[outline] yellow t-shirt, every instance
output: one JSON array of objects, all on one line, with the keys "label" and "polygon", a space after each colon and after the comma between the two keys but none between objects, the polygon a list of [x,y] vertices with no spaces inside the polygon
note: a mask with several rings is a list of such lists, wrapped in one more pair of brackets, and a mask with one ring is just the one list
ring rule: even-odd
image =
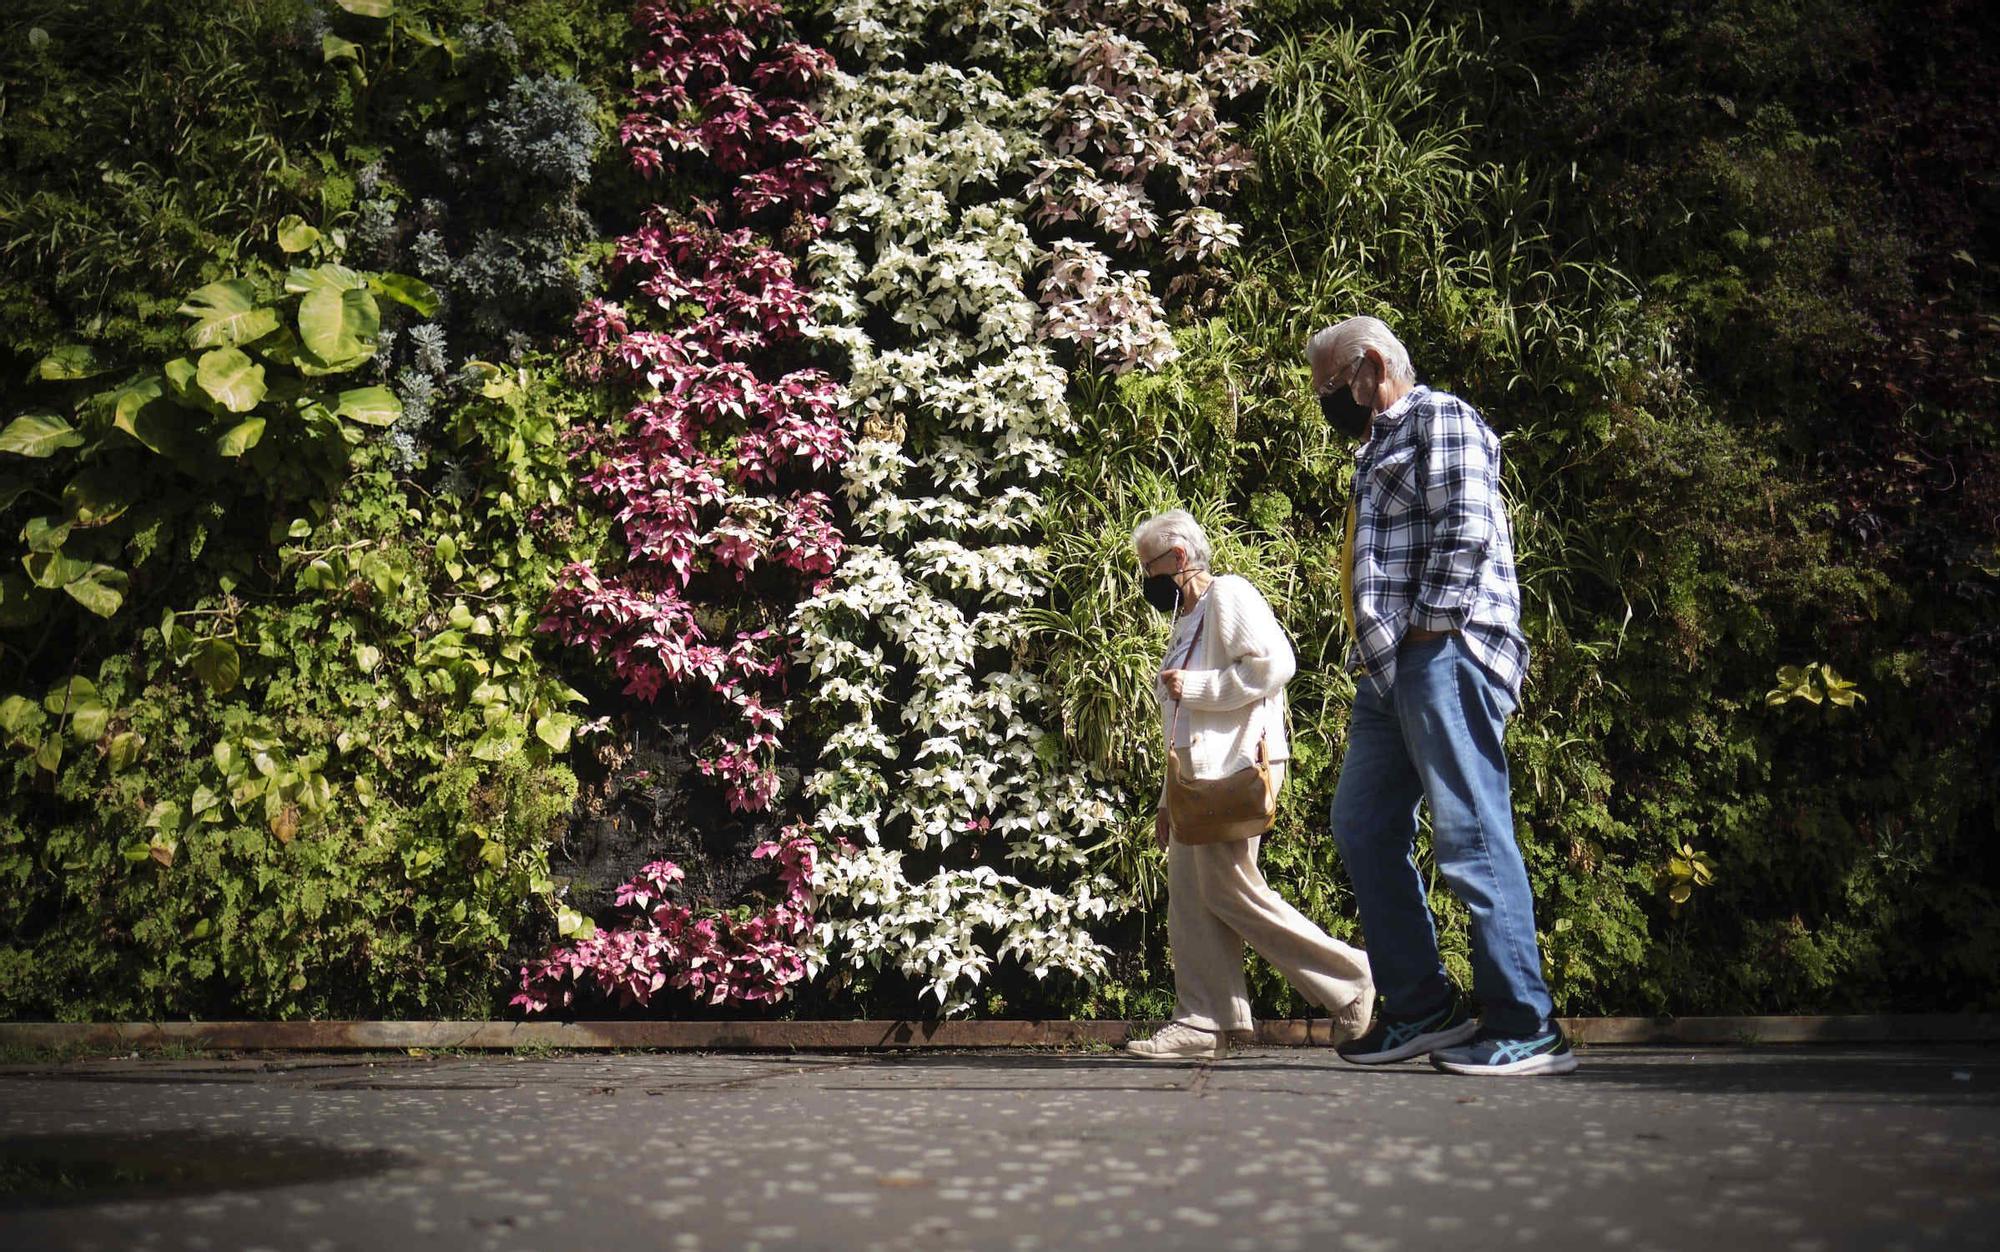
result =
[{"label": "yellow t-shirt", "polygon": [[1345,522],[1345,539],[1343,547],[1341,572],[1342,586],[1341,590],[1343,617],[1351,640],[1356,637],[1356,614],[1354,588],[1355,576],[1355,547],[1358,524],[1358,511],[1356,499],[1350,495]]}]

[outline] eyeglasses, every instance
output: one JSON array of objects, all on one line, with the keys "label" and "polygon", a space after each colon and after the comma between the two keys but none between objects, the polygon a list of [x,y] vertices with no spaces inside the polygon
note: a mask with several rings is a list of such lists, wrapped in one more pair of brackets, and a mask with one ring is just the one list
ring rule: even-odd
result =
[{"label": "eyeglasses", "polygon": [[1343,376],[1329,380],[1325,386],[1314,389],[1316,395],[1334,395],[1349,388],[1358,370],[1358,366],[1348,370]]},{"label": "eyeglasses", "polygon": [[1350,387],[1362,367],[1371,363],[1365,356],[1360,360],[1356,361],[1343,375],[1328,382],[1326,386],[1313,389],[1317,395],[1335,394]]}]

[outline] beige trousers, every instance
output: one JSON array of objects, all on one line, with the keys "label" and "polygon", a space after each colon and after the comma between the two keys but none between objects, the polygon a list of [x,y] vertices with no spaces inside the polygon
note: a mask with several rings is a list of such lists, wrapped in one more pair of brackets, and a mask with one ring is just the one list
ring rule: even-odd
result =
[{"label": "beige trousers", "polygon": [[[1210,1031],[1250,1029],[1253,1023],[1246,985],[1243,948],[1246,943],[1279,970],[1309,1001],[1334,1013],[1361,996],[1375,994],[1366,953],[1330,936],[1285,901],[1267,883],[1255,862],[1261,838],[1247,840],[1201,845],[1170,842],[1168,852],[1168,926],[1177,997],[1174,1021]],[[1282,783],[1284,764],[1273,762],[1275,781]]]}]

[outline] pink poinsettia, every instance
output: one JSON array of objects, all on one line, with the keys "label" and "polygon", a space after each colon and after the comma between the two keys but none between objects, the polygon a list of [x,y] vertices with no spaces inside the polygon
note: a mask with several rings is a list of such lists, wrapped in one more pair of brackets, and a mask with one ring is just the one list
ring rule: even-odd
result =
[{"label": "pink poinsettia", "polygon": [[776,1003],[807,975],[808,964],[801,944],[813,924],[811,884],[818,848],[803,828],[795,825],[751,852],[754,859],[773,859],[780,888],[778,898],[739,917],[695,907],[672,898],[686,875],[668,860],[650,863],[619,888],[614,905],[630,914],[628,926],[598,928],[591,935],[557,947],[547,957],[524,965],[511,1004],[531,1014],[575,1007],[580,994],[593,994],[621,1008],[647,1007],[663,988],[685,992],[692,1001],[706,1005]]},{"label": "pink poinsettia", "polygon": [[[608,273],[619,296],[589,299],[576,315],[576,371],[593,382],[629,387],[634,399],[617,423],[582,433],[574,447],[592,463],[579,479],[608,511],[624,558],[603,568],[582,562],[560,571],[540,629],[604,659],[634,700],[703,701],[720,722],[694,756],[734,812],[767,812],[777,801],[790,641],[781,628],[798,596],[837,566],[845,550],[828,495],[812,479],[834,474],[852,451],[834,380],[815,368],[770,372],[811,326],[812,306],[795,258],[822,228],[829,181],[806,147],[818,122],[809,100],[835,69],[830,55],[792,39],[777,0],[642,0],[633,15],[642,39],[634,104],[620,127],[621,142],[641,175],[723,176],[717,198],[654,206],[614,247]],[[617,907],[637,912],[629,925],[605,927],[524,968],[515,1004],[533,1013],[569,1004],[586,987],[622,1006],[643,1006],[665,988],[707,1004],[776,1002],[804,977],[814,844],[799,827],[753,853],[777,859],[783,897],[746,918],[696,910],[672,898],[682,871],[667,861],[647,866],[618,892]]]},{"label": "pink poinsettia", "polygon": [[730,194],[739,212],[751,215],[777,210],[805,211],[826,193],[825,179],[799,149],[817,124],[807,101],[835,68],[826,52],[788,38],[782,5],[764,0],[729,0],[697,6],[666,0],[649,0],[636,9],[634,19],[647,41],[638,61],[641,83],[633,109],[620,126],[620,137],[637,169],[648,178],[694,159],[736,178]]}]

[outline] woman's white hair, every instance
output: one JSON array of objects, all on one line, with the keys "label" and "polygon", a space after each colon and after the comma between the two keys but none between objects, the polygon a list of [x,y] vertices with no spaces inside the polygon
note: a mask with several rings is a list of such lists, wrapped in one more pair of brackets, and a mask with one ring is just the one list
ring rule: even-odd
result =
[{"label": "woman's white hair", "polygon": [[1191,514],[1183,509],[1172,509],[1148,518],[1135,528],[1132,539],[1133,550],[1141,560],[1156,559],[1172,547],[1178,546],[1185,552],[1189,569],[1209,569],[1213,554],[1210,543],[1201,527]]},{"label": "woman's white hair", "polygon": [[1353,369],[1371,349],[1378,353],[1386,365],[1390,378],[1401,383],[1415,383],[1414,370],[1407,350],[1385,323],[1375,317],[1355,316],[1314,333],[1307,345],[1308,361],[1324,356],[1336,377]]}]

